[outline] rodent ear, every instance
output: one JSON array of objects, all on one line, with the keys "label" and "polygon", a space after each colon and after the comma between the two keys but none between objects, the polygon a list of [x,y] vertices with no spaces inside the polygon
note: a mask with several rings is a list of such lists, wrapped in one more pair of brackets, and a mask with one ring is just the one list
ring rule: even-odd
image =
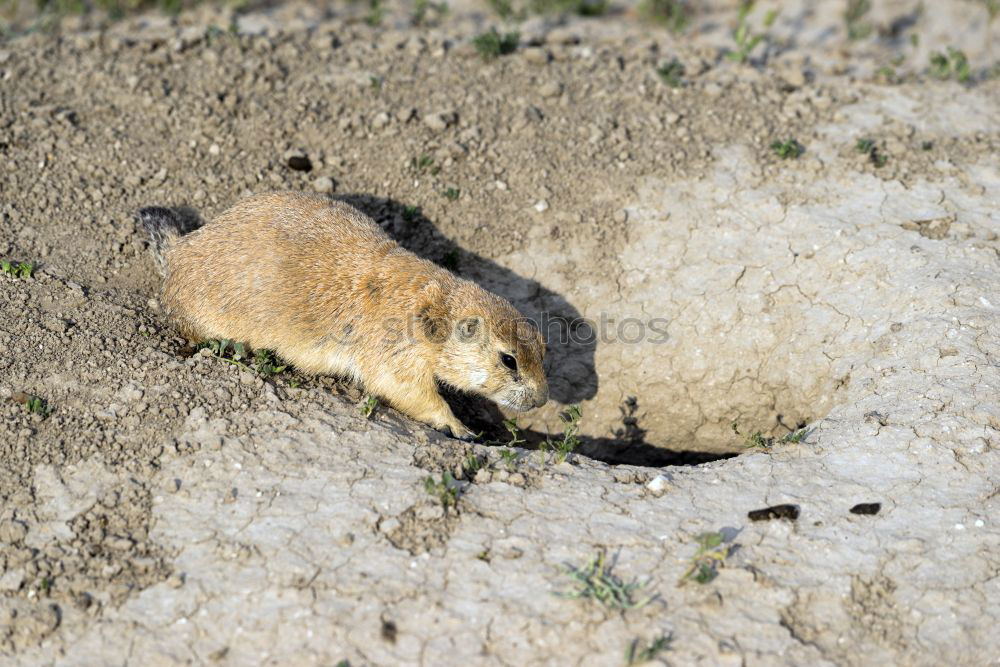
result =
[{"label": "rodent ear", "polygon": [[458,327],[458,333],[462,339],[470,339],[475,337],[478,333],[481,327],[481,320],[477,317],[471,317],[460,320]]}]

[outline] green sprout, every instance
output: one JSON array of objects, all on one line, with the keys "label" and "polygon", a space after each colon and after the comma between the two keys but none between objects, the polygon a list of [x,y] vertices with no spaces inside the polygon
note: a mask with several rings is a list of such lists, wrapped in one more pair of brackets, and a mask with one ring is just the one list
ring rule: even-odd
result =
[{"label": "green sprout", "polygon": [[943,80],[953,78],[962,83],[966,83],[971,79],[972,73],[968,60],[963,51],[948,47],[946,53],[934,52],[930,57],[930,65],[929,72],[932,77]]},{"label": "green sprout", "polygon": [[641,582],[634,579],[627,583],[611,572],[612,566],[605,562],[606,555],[602,549],[582,567],[565,564],[565,573],[574,581],[575,589],[554,593],[558,596],[567,599],[591,599],[608,608],[622,611],[644,607],[655,598],[656,594],[637,599],[636,595],[649,586],[649,581]]},{"label": "green sprout", "polygon": [[884,166],[888,159],[878,148],[874,140],[867,138],[858,139],[855,148],[857,152],[867,155],[871,163],[877,168]]},{"label": "green sprout", "polygon": [[26,262],[15,263],[10,261],[5,260],[0,262],[0,272],[14,278],[25,279],[33,277],[34,268],[33,264]]},{"label": "green sprout", "polygon": [[796,159],[804,153],[805,149],[795,138],[790,138],[785,141],[775,140],[770,147],[781,159]]},{"label": "green sprout", "polygon": [[453,187],[449,187],[444,191],[444,195],[447,199],[451,201],[455,201],[459,198],[460,194],[460,190]]},{"label": "green sprout", "polygon": [[662,64],[657,68],[656,72],[660,79],[667,85],[672,88],[678,88],[683,86],[684,82],[682,78],[685,72],[684,66],[678,59],[674,58],[669,62]]},{"label": "green sprout", "polygon": [[625,662],[627,666],[640,665],[653,660],[664,650],[669,649],[673,638],[671,634],[662,634],[647,644],[646,644],[637,638],[630,643],[625,652]]},{"label": "green sprout", "polygon": [[431,475],[424,479],[424,486],[427,493],[437,499],[445,510],[447,512],[449,508],[453,508],[457,509],[458,489],[450,472],[444,472],[440,481],[435,481]]},{"label": "green sprout", "polygon": [[379,404],[377,397],[373,396],[368,396],[362,404],[360,411],[361,415],[366,419],[368,419],[372,416]]},{"label": "green sprout", "polygon": [[416,206],[405,206],[402,211],[402,217],[405,222],[410,223],[414,222],[419,214],[421,210]]},{"label": "green sprout", "polygon": [[564,413],[560,414],[560,420],[562,421],[564,430],[563,437],[550,445],[553,450],[556,454],[556,464],[564,462],[569,454],[573,452],[580,444],[580,440],[578,436],[579,428],[579,423],[582,418],[582,412],[579,405],[571,405]]},{"label": "green sprout", "polygon": [[691,581],[704,585],[714,580],[718,575],[718,568],[725,565],[725,560],[730,554],[731,550],[729,545],[724,544],[725,540],[721,532],[700,533],[696,538],[699,546],[689,567],[681,578],[679,586]]},{"label": "green sprout", "polygon": [[[749,59],[749,55],[758,44],[765,39],[766,34],[753,34],[747,18],[756,3],[752,0],[743,4],[739,10],[736,29],[733,34],[736,45],[736,49],[725,55],[729,60],[740,63],[744,63]],[[770,28],[778,16],[778,10],[769,10],[765,16],[763,24],[765,28]]]},{"label": "green sprout", "polygon": [[518,32],[508,32],[502,35],[494,28],[491,28],[489,32],[483,33],[477,36],[473,40],[473,45],[475,49],[484,60],[493,60],[503,55],[513,53],[518,47],[520,36]]},{"label": "green sprout", "polygon": [[35,395],[29,395],[24,403],[27,413],[39,415],[43,420],[49,416],[50,412],[49,406],[45,400]]},{"label": "green sprout", "polygon": [[369,13],[365,16],[364,20],[369,26],[376,27],[382,23],[384,16],[384,11],[381,0],[370,0],[369,7]]},{"label": "green sprout", "polygon": [[642,0],[639,5],[639,14],[648,21],[664,26],[673,33],[680,33],[687,27],[690,17],[689,3],[685,0]]},{"label": "green sprout", "polygon": [[770,450],[776,444],[797,444],[805,441],[805,440],[811,432],[809,428],[803,428],[792,431],[779,438],[772,436],[764,436],[761,431],[755,431],[751,434],[745,435],[741,433],[736,422],[732,422],[731,427],[736,435],[744,439],[743,446],[748,449],[755,449]]},{"label": "green sprout", "polygon": [[208,349],[214,357],[220,360],[256,373],[264,377],[269,377],[282,373],[288,368],[287,364],[280,365],[273,351],[261,348],[253,351],[252,360],[246,344],[226,339],[209,339],[197,344],[196,349]]},{"label": "green sprout", "polygon": [[871,0],[848,0],[847,7],[845,14],[845,20],[847,27],[849,40],[854,41],[866,38],[872,31],[872,24],[863,21],[864,17],[871,9]]}]

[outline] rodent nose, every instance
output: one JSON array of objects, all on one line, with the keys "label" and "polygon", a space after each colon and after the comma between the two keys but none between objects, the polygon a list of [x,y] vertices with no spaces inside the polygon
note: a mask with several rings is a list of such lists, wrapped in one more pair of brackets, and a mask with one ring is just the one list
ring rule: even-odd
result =
[{"label": "rodent nose", "polygon": [[539,408],[546,404],[548,400],[548,391],[547,387],[540,389],[536,396],[533,404],[535,408]]}]

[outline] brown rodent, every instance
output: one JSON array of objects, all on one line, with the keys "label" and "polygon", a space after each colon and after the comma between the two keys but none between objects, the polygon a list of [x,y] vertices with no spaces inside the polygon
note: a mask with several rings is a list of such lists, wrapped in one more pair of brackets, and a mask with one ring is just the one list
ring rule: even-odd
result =
[{"label": "brown rodent", "polygon": [[543,405],[549,396],[543,365],[545,346],[539,331],[506,300],[400,247],[369,218],[346,203],[295,193],[274,193],[249,197],[193,232],[191,220],[173,209],[144,208],[136,216],[149,233],[164,280],[162,301],[184,335],[194,340],[230,339],[273,351],[303,371],[347,377],[409,416],[463,439],[473,435],[456,417],[438,392],[437,382],[486,397],[507,408],[522,411]]}]

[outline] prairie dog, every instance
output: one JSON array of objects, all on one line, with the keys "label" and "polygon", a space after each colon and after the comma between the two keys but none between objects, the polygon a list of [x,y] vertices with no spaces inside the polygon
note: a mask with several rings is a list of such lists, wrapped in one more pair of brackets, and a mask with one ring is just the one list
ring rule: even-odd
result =
[{"label": "prairie dog", "polygon": [[510,302],[400,247],[374,221],[346,203],[295,193],[272,193],[247,198],[193,232],[189,219],[168,208],[143,208],[136,217],[149,234],[164,279],[161,299],[183,334],[194,340],[224,338],[271,350],[303,371],[349,378],[411,417],[459,438],[470,439],[473,433],[457,418],[438,392],[437,381],[488,398],[509,409],[524,411],[547,403],[548,389],[543,367],[545,346],[539,331],[518,312]]}]

